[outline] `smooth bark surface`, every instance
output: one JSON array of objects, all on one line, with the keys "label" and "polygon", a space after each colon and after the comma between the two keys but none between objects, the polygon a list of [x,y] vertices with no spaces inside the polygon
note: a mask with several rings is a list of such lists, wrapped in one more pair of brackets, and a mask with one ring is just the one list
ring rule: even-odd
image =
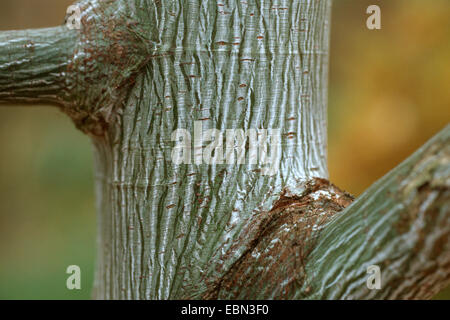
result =
[{"label": "smooth bark surface", "polygon": [[[427,298],[449,281],[448,127],[415,155],[376,184],[351,206],[352,197],[328,182],[326,147],[326,111],[330,0],[256,1],[202,1],[92,0],[79,2],[81,14],[81,30],[70,30],[65,27],[0,33],[0,103],[21,102],[56,104],[73,119],[77,127],[89,135],[95,146],[96,183],[99,217],[98,259],[94,294],[97,299],[248,298]],[[255,130],[256,139],[245,144],[245,163],[227,162],[225,151],[238,152],[235,141],[225,141],[229,129]],[[370,263],[382,266],[384,289],[369,292],[364,282],[365,267]],[[179,142],[178,129],[188,133],[191,153],[187,164],[174,161],[174,148]],[[256,162],[252,164],[250,153],[264,145],[280,156],[264,163],[260,148],[256,150]],[[221,136],[212,163],[203,156],[208,144]],[[280,131],[280,139],[271,145],[267,135]],[[198,134],[210,129],[216,129],[214,138]]]}]

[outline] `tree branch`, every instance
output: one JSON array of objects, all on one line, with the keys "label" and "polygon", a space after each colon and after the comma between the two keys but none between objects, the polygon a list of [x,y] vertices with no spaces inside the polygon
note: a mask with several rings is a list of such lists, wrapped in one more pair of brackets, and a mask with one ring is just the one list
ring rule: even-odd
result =
[{"label": "tree branch", "polygon": [[150,58],[155,45],[144,37],[148,34],[142,29],[143,25],[132,19],[135,7],[127,1],[112,1],[84,0],[76,3],[80,11],[80,30],[72,30],[64,26],[34,30],[12,31],[0,32],[0,104],[23,103],[48,103],[62,106],[64,112],[70,116],[80,130],[95,136],[102,136],[110,123],[115,121],[116,110],[122,108],[138,72]]},{"label": "tree branch", "polygon": [[[243,246],[246,237],[250,239],[247,249],[241,257],[222,278],[215,281],[203,297],[210,299],[389,299],[417,299],[430,298],[450,283],[450,217],[449,213],[450,197],[449,165],[450,159],[450,126],[448,126],[413,155],[370,188],[352,204],[343,210],[351,201],[351,197],[323,179],[315,179],[308,182],[300,196],[288,197],[282,196],[271,211],[250,222],[237,246]],[[368,290],[366,283],[368,276],[366,268],[371,265],[378,265],[381,269],[381,290]]]},{"label": "tree branch", "polygon": [[[306,268],[307,280],[292,298],[361,299],[421,299],[430,298],[450,283],[450,125],[439,133],[409,158],[372,186],[350,206],[329,223],[317,239],[317,243],[309,257]],[[369,265],[378,265],[381,270],[381,290],[369,290],[366,285],[367,269]]]},{"label": "tree branch", "polygon": [[66,79],[67,69],[73,55],[76,39],[76,32],[64,26],[59,27],[31,30],[0,32],[0,104],[29,103],[40,103],[63,104],[69,96]]}]

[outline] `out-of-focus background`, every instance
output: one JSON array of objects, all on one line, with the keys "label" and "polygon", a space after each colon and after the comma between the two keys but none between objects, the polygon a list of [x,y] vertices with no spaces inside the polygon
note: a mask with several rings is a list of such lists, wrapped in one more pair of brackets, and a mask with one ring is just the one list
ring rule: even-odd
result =
[{"label": "out-of-focus background", "polygon": [[[335,0],[333,6],[329,96],[329,162],[331,181],[356,196],[399,163],[450,122],[450,2],[446,0]],[[89,139],[76,129],[66,116],[53,107],[2,107],[0,109],[0,299],[90,299],[95,259],[95,245],[96,222],[91,149]],[[46,27],[63,23],[66,8],[71,4],[72,0],[0,0],[0,30]],[[65,269],[72,264],[80,265],[82,272],[82,290],[67,291]],[[371,30],[366,29],[366,9],[371,3],[381,6],[382,30]],[[450,287],[436,297],[450,300]]]}]

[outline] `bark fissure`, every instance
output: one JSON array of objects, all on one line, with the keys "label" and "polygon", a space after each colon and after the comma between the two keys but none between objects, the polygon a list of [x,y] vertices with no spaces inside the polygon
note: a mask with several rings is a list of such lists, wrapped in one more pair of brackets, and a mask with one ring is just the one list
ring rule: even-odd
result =
[{"label": "bark fissure", "polygon": [[[310,298],[347,299],[428,299],[448,285],[450,279],[450,127],[447,126],[424,146],[370,188],[350,206],[329,223],[323,230],[307,264],[307,272],[311,277],[294,297],[300,297],[305,286],[312,286]],[[382,290],[369,290],[366,285],[367,274],[366,270],[369,265],[378,265],[382,273]]]}]

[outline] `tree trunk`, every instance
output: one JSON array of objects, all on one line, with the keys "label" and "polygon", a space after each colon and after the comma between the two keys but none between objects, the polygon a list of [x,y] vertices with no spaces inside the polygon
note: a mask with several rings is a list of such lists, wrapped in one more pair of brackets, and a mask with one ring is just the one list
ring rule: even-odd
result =
[{"label": "tree trunk", "polygon": [[[347,209],[353,198],[328,182],[326,150],[326,110],[330,0],[253,1],[89,1],[79,2],[82,15],[80,30],[69,30],[64,27],[30,31],[0,32],[0,102],[56,103],[73,119],[78,128],[90,135],[95,146],[96,179],[98,203],[98,256],[94,296],[99,299],[256,298],[428,298],[450,280],[449,236],[449,128],[444,129],[437,137],[404,164],[390,173]],[[383,290],[369,291],[365,284],[366,266],[378,263],[385,273]]]}]

